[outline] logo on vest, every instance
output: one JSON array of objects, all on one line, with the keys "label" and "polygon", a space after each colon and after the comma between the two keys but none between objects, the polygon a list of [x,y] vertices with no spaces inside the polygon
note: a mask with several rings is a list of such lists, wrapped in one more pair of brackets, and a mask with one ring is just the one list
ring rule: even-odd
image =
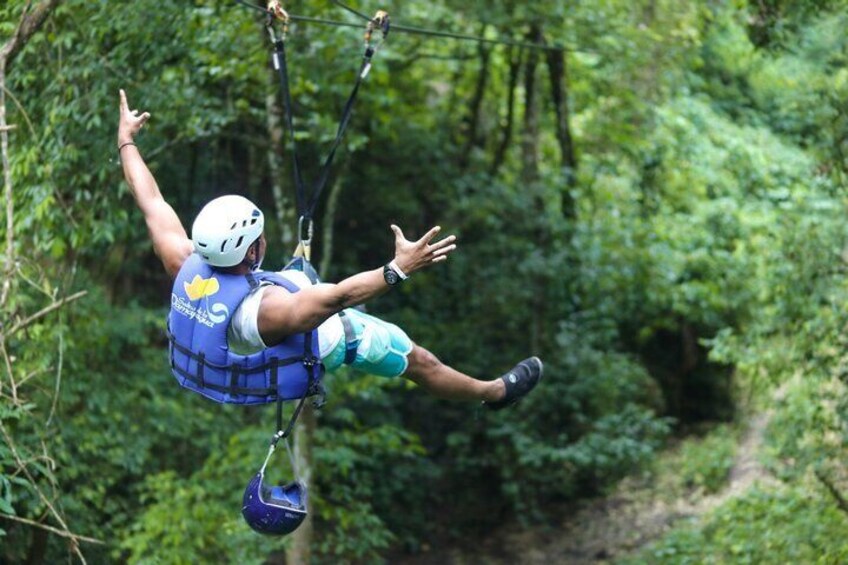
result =
[{"label": "logo on vest", "polygon": [[191,283],[183,282],[184,290],[188,300],[182,297],[172,293],[171,307],[177,312],[211,328],[216,324],[225,322],[230,312],[224,303],[214,303],[210,305],[208,300],[196,306],[191,303],[216,294],[221,288],[216,278],[203,279],[200,275],[195,275]]},{"label": "logo on vest", "polygon": [[195,301],[205,297],[211,296],[218,292],[220,288],[217,278],[212,277],[209,279],[204,279],[199,275],[195,275],[191,283],[183,282],[184,290],[190,301]]}]

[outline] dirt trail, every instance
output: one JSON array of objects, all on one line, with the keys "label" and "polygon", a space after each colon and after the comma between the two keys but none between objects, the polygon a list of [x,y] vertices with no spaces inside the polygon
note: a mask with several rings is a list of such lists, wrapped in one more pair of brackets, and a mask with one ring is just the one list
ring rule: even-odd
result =
[{"label": "dirt trail", "polygon": [[653,484],[632,479],[624,480],[612,495],[602,499],[590,501],[562,524],[562,530],[550,539],[532,542],[523,534],[517,534],[504,545],[525,548],[521,555],[504,556],[504,560],[486,560],[485,563],[521,563],[531,565],[571,564],[576,565],[597,565],[625,555],[657,539],[680,520],[698,517],[751,487],[755,482],[773,480],[759,462],[758,455],[762,447],[765,431],[771,418],[770,411],[752,417],[738,447],[734,463],[730,471],[727,486],[716,494],[706,495],[701,492],[693,492],[687,497],[668,502]]}]

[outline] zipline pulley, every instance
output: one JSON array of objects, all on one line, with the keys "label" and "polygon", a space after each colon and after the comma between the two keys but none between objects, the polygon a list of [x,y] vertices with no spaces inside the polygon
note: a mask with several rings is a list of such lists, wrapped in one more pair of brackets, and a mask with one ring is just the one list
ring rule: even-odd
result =
[{"label": "zipline pulley", "polygon": [[[267,7],[267,16],[266,27],[271,35],[271,39],[274,43],[279,40],[285,41],[288,33],[290,18],[288,13],[282,6],[279,0],[269,0]],[[280,22],[280,36],[277,37],[273,24],[275,20]]]}]

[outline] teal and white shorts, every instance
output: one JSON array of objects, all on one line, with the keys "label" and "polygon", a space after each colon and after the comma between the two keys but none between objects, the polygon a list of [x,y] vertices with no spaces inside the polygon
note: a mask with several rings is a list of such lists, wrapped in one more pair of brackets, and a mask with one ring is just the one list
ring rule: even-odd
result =
[{"label": "teal and white shorts", "polygon": [[344,365],[348,341],[353,337],[356,347],[356,354],[349,366],[369,374],[386,377],[395,377],[404,373],[408,366],[408,356],[413,348],[413,343],[404,331],[396,325],[385,321],[355,309],[345,309],[342,314],[349,323],[349,329],[352,334],[340,339],[334,348],[321,358],[327,371],[332,371]]}]

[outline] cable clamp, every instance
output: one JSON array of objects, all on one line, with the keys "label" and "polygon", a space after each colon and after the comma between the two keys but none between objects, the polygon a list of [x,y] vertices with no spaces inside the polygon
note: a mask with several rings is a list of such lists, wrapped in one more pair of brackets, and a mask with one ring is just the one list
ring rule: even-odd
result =
[{"label": "cable clamp", "polygon": [[[269,0],[267,7],[267,18],[266,27],[271,37],[272,42],[285,41],[289,30],[290,17],[286,10],[282,7],[280,0]],[[273,24],[275,20],[281,23],[281,31],[279,37],[274,28]]]},{"label": "cable clamp", "polygon": [[[373,18],[367,24],[364,38],[367,52],[370,48],[373,34],[376,30],[381,30],[382,37],[380,43],[385,40],[389,33],[390,29],[390,17],[387,11],[382,10],[378,10]],[[373,51],[378,50],[375,47]]]}]

